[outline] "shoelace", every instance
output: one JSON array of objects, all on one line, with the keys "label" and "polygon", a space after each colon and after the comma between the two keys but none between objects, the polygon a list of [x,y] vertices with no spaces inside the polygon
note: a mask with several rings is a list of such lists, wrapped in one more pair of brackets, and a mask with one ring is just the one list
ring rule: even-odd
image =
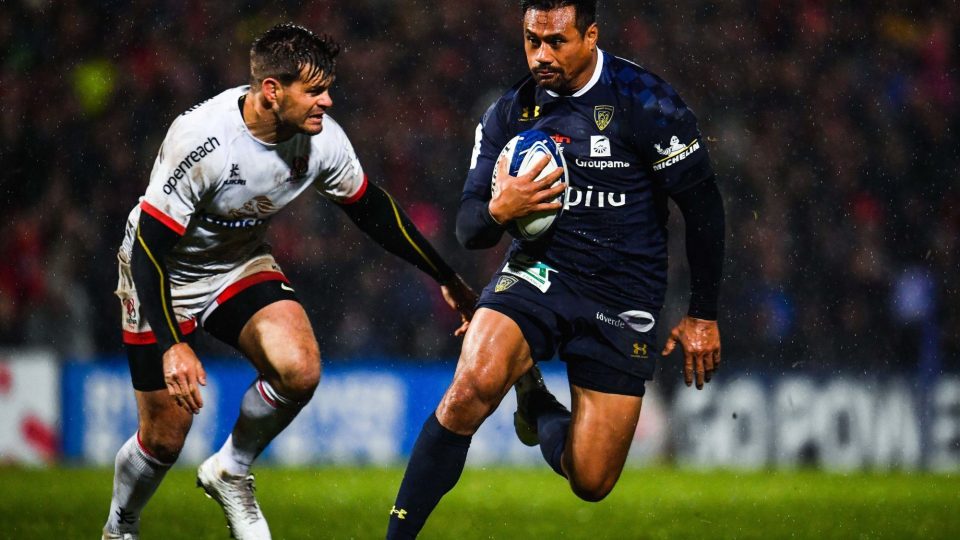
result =
[{"label": "shoelace", "polygon": [[245,489],[242,498],[243,507],[248,519],[251,523],[256,521],[260,518],[258,506],[254,495],[255,491],[254,476],[251,474],[246,477],[243,481]]},{"label": "shoelace", "polygon": [[225,482],[237,495],[243,512],[248,523],[254,523],[260,519],[259,509],[254,494],[255,490],[254,475],[250,474],[244,478]]}]

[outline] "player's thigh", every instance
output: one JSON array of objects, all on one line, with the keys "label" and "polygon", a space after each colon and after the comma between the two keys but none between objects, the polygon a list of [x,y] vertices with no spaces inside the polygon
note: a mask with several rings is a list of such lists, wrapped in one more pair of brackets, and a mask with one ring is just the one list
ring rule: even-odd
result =
[{"label": "player's thigh", "polygon": [[238,347],[278,391],[294,399],[309,397],[318,383],[321,371],[319,348],[310,322],[302,305],[294,300],[281,300],[266,305],[253,314],[241,330],[238,341]]},{"label": "player's thigh", "polygon": [[275,389],[285,396],[298,400],[310,397],[321,376],[318,346],[309,320],[295,293],[281,273],[272,271],[254,273],[242,278],[226,289],[232,293],[218,297],[216,305],[204,319],[204,329],[218,339],[242,352]]},{"label": "player's thigh", "polygon": [[175,461],[182,447],[193,421],[193,414],[178,405],[165,389],[145,391],[135,390],[138,413],[139,425],[139,434],[141,445],[156,458],[165,462]]},{"label": "player's thigh", "polygon": [[564,464],[572,485],[577,494],[589,499],[600,499],[613,488],[623,469],[636,429],[642,405],[642,396],[607,393],[571,385],[572,413],[571,425],[564,456]]},{"label": "player's thigh", "polygon": [[463,434],[472,434],[486,417],[495,410],[504,396],[518,378],[524,374],[533,365],[528,344],[516,322],[502,313],[488,308],[481,308],[476,312],[466,335],[453,381],[447,390],[437,410],[438,419],[442,425],[455,432]]}]

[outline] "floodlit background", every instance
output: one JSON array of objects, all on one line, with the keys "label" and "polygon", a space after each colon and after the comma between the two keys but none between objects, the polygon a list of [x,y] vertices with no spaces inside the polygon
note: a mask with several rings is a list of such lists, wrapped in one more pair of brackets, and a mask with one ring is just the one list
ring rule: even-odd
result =
[{"label": "floodlit background", "polygon": [[[649,68],[671,82],[699,117],[727,208],[727,253],[720,314],[724,368],[703,393],[683,388],[677,356],[663,362],[649,395],[631,456],[631,465],[675,465],[682,471],[816,468],[831,472],[929,471],[950,482],[960,470],[960,7],[953,1],[864,3],[795,0],[632,2],[600,1],[600,47]],[[440,251],[479,290],[496,269],[507,242],[493,250],[469,253],[455,243],[454,220],[477,121],[489,103],[525,74],[518,2],[493,0],[446,2],[370,0],[240,2],[157,0],[101,2],[10,0],[0,3],[0,427],[0,464],[111,466],[115,450],[135,429],[135,411],[120,340],[115,257],[127,214],[141,195],[164,132],[178,114],[224,89],[246,83],[251,40],[275,23],[291,20],[342,42],[331,113],[348,133],[370,178],[391,192]],[[458,323],[430,279],[386,253],[355,229],[334,206],[308,193],[272,221],[271,244],[313,320],[326,365],[325,378],[309,408],[269,450],[264,462],[288,466],[401,465],[418,430],[451,377],[460,343],[450,335]],[[252,371],[228,349],[205,339],[212,383],[182,461],[197,463],[224,440]],[[520,446],[512,437],[512,395],[476,437],[471,456],[472,469],[521,464],[543,469],[537,450]],[[660,320],[661,334],[684,313],[688,286],[680,220],[673,212],[670,295]],[[562,365],[547,364],[548,384],[568,400]],[[89,496],[107,511],[110,471],[102,469],[102,489]],[[397,482],[378,490],[387,505]],[[908,501],[895,515],[926,505]],[[749,536],[750,528],[731,529],[731,537]],[[618,537],[656,536],[633,531]]]}]

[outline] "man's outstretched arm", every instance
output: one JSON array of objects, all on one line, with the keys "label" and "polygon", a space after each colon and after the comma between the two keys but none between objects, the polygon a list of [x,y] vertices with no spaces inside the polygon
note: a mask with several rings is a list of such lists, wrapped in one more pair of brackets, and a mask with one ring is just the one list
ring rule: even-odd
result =
[{"label": "man's outstretched arm", "polygon": [[448,304],[460,313],[463,323],[454,334],[461,335],[465,332],[475,306],[477,295],[443,259],[422,235],[409,218],[388,193],[370,182],[366,191],[360,199],[352,203],[339,205],[353,222],[370,237],[385,249],[417,267],[437,281]]},{"label": "man's outstretched arm", "polygon": [[682,344],[685,356],[684,377],[688,386],[693,383],[695,373],[697,389],[702,388],[704,383],[709,381],[720,363],[720,337],[717,323],[719,287],[721,283],[724,247],[725,219],[723,203],[715,180],[712,176],[706,180],[671,196],[684,216],[686,236],[686,249],[691,275],[691,297],[688,313],[672,331],[662,354],[669,355],[678,341]]}]

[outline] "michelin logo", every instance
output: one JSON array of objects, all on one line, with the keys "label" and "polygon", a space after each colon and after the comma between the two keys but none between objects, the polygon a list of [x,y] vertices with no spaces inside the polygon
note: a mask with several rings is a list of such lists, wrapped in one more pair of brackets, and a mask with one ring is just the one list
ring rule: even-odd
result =
[{"label": "michelin logo", "polygon": [[683,151],[686,148],[679,142],[679,138],[676,136],[672,136],[670,140],[670,145],[665,149],[661,148],[659,144],[655,144],[654,146],[657,152],[662,155],[666,156]]},{"label": "michelin logo", "polygon": [[690,144],[685,146],[681,144],[677,136],[672,136],[668,148],[662,148],[659,144],[655,144],[654,147],[658,154],[668,156],[653,164],[653,170],[658,171],[671,166],[685,159],[700,149],[700,144],[698,140],[694,140]]}]

